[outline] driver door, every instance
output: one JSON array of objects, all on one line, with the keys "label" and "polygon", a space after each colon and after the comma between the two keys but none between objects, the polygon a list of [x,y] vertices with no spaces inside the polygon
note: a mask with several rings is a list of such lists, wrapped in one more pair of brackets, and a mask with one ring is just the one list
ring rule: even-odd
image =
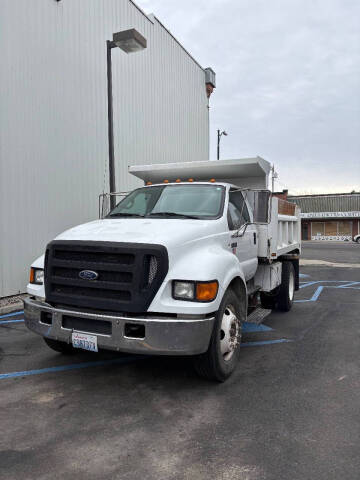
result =
[{"label": "driver door", "polygon": [[229,241],[233,252],[237,257],[242,267],[246,280],[251,279],[255,274],[258,264],[258,260],[257,256],[258,250],[257,244],[258,242],[256,226],[252,224],[248,225],[243,237],[233,237],[242,225],[252,222],[254,220],[250,216],[248,205],[241,191],[233,189],[230,189],[229,195],[228,214],[228,220],[230,235]]}]

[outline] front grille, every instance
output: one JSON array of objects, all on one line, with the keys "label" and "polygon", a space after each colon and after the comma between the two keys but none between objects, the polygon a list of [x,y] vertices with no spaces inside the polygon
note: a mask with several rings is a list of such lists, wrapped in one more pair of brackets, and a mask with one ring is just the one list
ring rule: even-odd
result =
[{"label": "front grille", "polygon": [[[55,306],[60,304],[66,307],[80,307],[123,313],[133,313],[146,312],[168,271],[168,257],[166,248],[160,245],[115,243],[111,242],[58,241],[53,241],[47,246],[45,269],[45,285],[46,301]],[[78,274],[84,270],[89,270],[95,273],[96,278],[91,280],[80,278]]]}]

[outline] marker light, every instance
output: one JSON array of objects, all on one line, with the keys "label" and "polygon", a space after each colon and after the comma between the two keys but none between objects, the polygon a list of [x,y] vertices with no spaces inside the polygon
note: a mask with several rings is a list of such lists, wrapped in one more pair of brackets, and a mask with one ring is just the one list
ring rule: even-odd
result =
[{"label": "marker light", "polygon": [[176,179],[176,183],[180,183],[181,181],[181,179]]},{"label": "marker light", "polygon": [[162,182],[165,183],[169,183],[169,180],[166,179]]},{"label": "marker light", "polygon": [[149,181],[145,184],[148,185],[152,185],[152,182]]},{"label": "marker light", "polygon": [[189,182],[193,182],[194,181],[193,178],[189,178],[188,181]]},{"label": "marker light", "polygon": [[210,178],[210,182],[213,183],[216,181],[216,180],[212,178],[211,180]]}]

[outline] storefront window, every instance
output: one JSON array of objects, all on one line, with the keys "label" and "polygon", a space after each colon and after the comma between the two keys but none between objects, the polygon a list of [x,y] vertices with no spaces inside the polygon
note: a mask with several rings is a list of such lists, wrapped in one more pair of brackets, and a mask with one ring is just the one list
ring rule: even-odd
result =
[{"label": "storefront window", "polygon": [[311,226],[312,228],[312,236],[323,236],[325,232],[324,223],[325,222],[312,222]]},{"label": "storefront window", "polygon": [[350,221],[339,221],[338,224],[338,235],[345,236],[351,236],[352,234],[352,222]]},{"label": "storefront window", "polygon": [[328,236],[336,236],[338,235],[337,230],[337,223],[339,222],[326,222],[325,225],[325,235]]}]

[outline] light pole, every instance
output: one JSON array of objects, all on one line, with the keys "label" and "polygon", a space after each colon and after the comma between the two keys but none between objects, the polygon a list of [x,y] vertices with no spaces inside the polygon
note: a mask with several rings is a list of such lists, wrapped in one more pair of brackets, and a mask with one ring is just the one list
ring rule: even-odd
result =
[{"label": "light pole", "polygon": [[278,176],[277,172],[275,172],[275,167],[273,164],[271,169],[272,183],[272,192],[274,192],[274,184],[276,178],[277,180]]},{"label": "light pole", "polygon": [[[145,49],[147,46],[147,40],[135,29],[131,29],[115,33],[114,32],[112,41],[108,40],[106,41],[107,53],[107,85],[108,107],[108,136],[109,158],[109,181],[110,193],[116,192],[115,168],[114,151],[113,113],[112,77],[112,60],[111,53],[112,49],[118,47],[127,53],[133,53]],[[116,201],[115,196],[110,196],[110,203],[111,209],[115,207]]]},{"label": "light pole", "polygon": [[219,128],[217,131],[217,160],[221,159],[220,158],[220,142],[222,135],[226,136],[228,135],[226,131],[224,129],[221,133]]}]

